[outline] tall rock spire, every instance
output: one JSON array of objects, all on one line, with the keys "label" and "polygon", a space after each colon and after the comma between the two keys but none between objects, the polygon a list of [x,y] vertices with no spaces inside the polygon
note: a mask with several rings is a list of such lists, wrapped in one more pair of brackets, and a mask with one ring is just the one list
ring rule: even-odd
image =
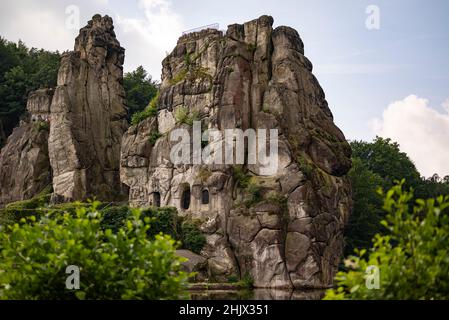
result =
[{"label": "tall rock spire", "polygon": [[100,200],[111,200],[120,194],[119,163],[121,138],[127,127],[125,100],[125,93],[122,85],[123,77],[124,48],[121,47],[115,35],[112,19],[106,16],[95,15],[81,31],[75,42],[74,51],[66,53],[62,57],[57,86],[51,106],[51,123],[49,139],[49,153],[53,174],[54,201],[82,200],[88,198],[95,197]]}]

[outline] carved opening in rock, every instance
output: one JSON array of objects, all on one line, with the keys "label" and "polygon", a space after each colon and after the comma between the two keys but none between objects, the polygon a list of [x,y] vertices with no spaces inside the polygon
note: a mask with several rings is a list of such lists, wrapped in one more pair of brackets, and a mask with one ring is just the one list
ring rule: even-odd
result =
[{"label": "carved opening in rock", "polygon": [[155,207],[160,207],[161,205],[161,197],[159,192],[153,192],[150,196],[150,205],[157,206]]},{"label": "carved opening in rock", "polygon": [[209,191],[207,189],[203,189],[205,190],[202,190],[201,198],[202,200],[202,204],[206,205],[209,204]]},{"label": "carved opening in rock", "polygon": [[186,185],[185,187],[184,185],[184,189],[182,193],[181,200],[181,208],[184,210],[188,210],[190,206],[190,201],[191,195],[190,186]]}]

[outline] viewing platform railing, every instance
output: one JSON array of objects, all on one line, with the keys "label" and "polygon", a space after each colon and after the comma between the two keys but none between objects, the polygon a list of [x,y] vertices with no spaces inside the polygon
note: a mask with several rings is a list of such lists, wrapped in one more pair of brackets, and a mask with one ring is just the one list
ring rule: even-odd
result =
[{"label": "viewing platform railing", "polygon": [[215,23],[216,24],[212,24],[192,29],[182,32],[182,34],[183,36],[191,33],[197,32],[208,29],[214,29],[219,30],[219,24]]}]

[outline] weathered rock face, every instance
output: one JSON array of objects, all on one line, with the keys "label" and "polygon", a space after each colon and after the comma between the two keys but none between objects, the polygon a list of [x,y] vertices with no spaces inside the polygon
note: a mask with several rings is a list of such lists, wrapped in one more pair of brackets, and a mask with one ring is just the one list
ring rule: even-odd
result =
[{"label": "weathered rock face", "polygon": [[[226,281],[230,275],[252,276],[256,287],[320,288],[331,285],[342,251],[344,226],[351,208],[351,192],[349,180],[344,176],[350,168],[350,148],[343,134],[335,125],[323,91],[312,73],[312,64],[304,55],[303,44],[297,32],[289,27],[272,28],[273,19],[266,15],[256,20],[229,26],[226,34],[216,30],[206,30],[181,37],[175,49],[164,61],[158,115],[130,128],[123,137],[121,155],[121,181],[130,187],[130,203],[135,206],[157,205],[177,207],[181,214],[198,222],[207,239],[202,255],[207,261],[209,278]],[[212,129],[279,129],[277,170],[269,176],[261,176],[261,166],[252,164],[244,165],[243,170],[250,182],[242,183],[240,169],[232,165],[173,165],[169,155],[176,142],[170,141],[170,133],[177,128],[191,129],[179,116],[189,110],[191,118],[200,117],[203,126]],[[161,136],[155,143],[150,137],[156,134]]]},{"label": "weathered rock face", "polygon": [[86,27],[82,28],[75,42],[75,50],[63,55],[58,76],[58,83],[51,106],[51,124],[49,140],[49,152],[53,175],[54,201],[81,200],[95,196],[98,200],[111,200],[120,193],[119,166],[120,146],[121,138],[127,127],[124,89],[122,85],[123,74],[124,50],[116,39],[111,17],[95,15]]},{"label": "weathered rock face", "polygon": [[51,171],[48,153],[49,117],[50,106],[53,95],[53,90],[47,89],[42,89],[30,93],[27,103],[28,117],[25,121],[21,121],[20,126],[14,129],[0,155],[0,206],[12,202],[31,198],[40,192],[47,186],[51,184]]}]

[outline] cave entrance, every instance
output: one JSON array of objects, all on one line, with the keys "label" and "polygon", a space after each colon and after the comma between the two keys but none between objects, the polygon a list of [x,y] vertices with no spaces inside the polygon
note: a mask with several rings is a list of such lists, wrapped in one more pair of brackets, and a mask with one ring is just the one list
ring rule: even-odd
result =
[{"label": "cave entrance", "polygon": [[158,207],[162,206],[161,205],[161,197],[159,192],[153,192],[151,198],[151,205]]},{"label": "cave entrance", "polygon": [[202,203],[201,201],[201,203],[205,205],[208,204],[209,204],[209,191],[206,189],[204,189],[201,194]]},{"label": "cave entrance", "polygon": [[191,195],[190,187],[188,185],[184,190],[181,197],[181,207],[184,211],[185,210],[189,209],[190,205],[190,201]]}]

